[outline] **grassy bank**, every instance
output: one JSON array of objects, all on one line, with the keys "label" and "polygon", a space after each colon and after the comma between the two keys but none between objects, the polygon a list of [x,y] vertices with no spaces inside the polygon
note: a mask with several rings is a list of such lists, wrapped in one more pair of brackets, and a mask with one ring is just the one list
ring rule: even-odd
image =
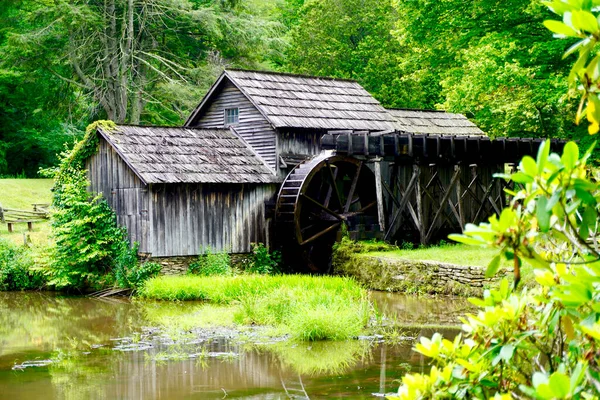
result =
[{"label": "grassy bank", "polygon": [[[342,275],[352,276],[371,289],[378,290],[423,294],[447,294],[463,296],[480,296],[483,292],[483,288],[496,285],[494,281],[480,282],[483,278],[483,272],[499,250],[458,244],[445,244],[436,246],[413,248],[400,248],[378,242],[353,242],[346,239],[337,245],[334,254],[334,263],[335,271]],[[533,268],[527,264],[521,266],[522,284],[529,285],[534,283]],[[513,267],[512,261],[502,260],[501,266],[508,269]]]},{"label": "grassy bank", "polygon": [[[425,248],[407,249],[395,249],[387,251],[369,251],[363,255],[410,260],[439,262],[467,266],[476,266],[481,267],[485,270],[490,262],[498,253],[498,249],[490,248],[484,248],[459,244],[444,244],[446,245],[434,246]],[[535,281],[532,266],[526,263],[521,266],[522,282],[523,285],[532,285]],[[513,267],[513,262],[502,258],[501,267],[509,269]]]},{"label": "grassy bank", "polygon": [[[53,183],[53,179],[0,179],[0,204],[5,208],[9,208],[25,210],[32,210],[32,204],[37,203],[50,203],[52,195],[51,190]],[[16,244],[23,244],[23,234],[29,235],[29,240],[35,244],[47,244],[50,228],[49,221],[38,222],[33,224],[33,232],[27,231],[27,224],[15,224],[13,233],[9,233],[6,225],[0,226],[0,237]]]},{"label": "grassy bank", "polygon": [[[370,256],[376,256],[421,261],[436,261],[446,263],[468,266],[474,266],[487,267],[490,261],[498,252],[498,250],[458,244],[450,244],[446,245],[412,249],[395,249],[388,251],[376,251],[363,253]],[[503,266],[510,267],[510,263],[505,261]]]},{"label": "grassy bank", "polygon": [[[336,277],[318,277],[294,275],[268,276],[258,275],[244,275],[232,277],[164,276],[147,280],[138,295],[143,298],[161,300],[201,300],[214,304],[228,305],[227,311],[232,317],[234,323],[241,325],[263,325],[276,328],[279,334],[288,334],[298,340],[343,340],[355,337],[362,333],[369,319],[370,309],[366,291],[352,279]],[[199,312],[197,316],[199,324],[206,321],[206,316]],[[186,324],[193,324],[188,315]],[[226,316],[223,322],[230,322]]]}]

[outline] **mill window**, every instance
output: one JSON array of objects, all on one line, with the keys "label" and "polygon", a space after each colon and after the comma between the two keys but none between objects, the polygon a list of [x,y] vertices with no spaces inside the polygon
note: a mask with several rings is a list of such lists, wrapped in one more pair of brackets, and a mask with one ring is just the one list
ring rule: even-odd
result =
[{"label": "mill window", "polygon": [[239,122],[239,108],[228,108],[230,109],[225,109],[225,124],[226,126],[238,124]]}]

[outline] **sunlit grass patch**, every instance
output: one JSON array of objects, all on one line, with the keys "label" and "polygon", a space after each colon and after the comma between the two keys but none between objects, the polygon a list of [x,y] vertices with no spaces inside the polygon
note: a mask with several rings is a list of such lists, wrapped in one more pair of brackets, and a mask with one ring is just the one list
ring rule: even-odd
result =
[{"label": "sunlit grass patch", "polygon": [[[33,203],[50,203],[52,196],[51,190],[53,183],[53,179],[0,179],[0,204],[3,208],[7,208],[23,210],[33,210]],[[44,245],[48,244],[50,232],[50,224],[47,220],[34,223],[32,232],[29,232],[26,223],[13,224],[13,232],[9,234],[7,224],[0,225],[0,238],[4,238],[16,244],[24,244],[24,233],[27,241],[38,245]]]},{"label": "sunlit grass patch", "polygon": [[[371,256],[376,256],[424,261],[436,261],[460,265],[486,267],[494,256],[499,253],[497,249],[463,245],[459,244],[447,244],[447,245],[410,249],[398,249],[390,251],[380,252],[369,252],[364,254]],[[505,262],[506,268],[511,266],[509,262]]]},{"label": "sunlit grass patch", "polygon": [[[429,261],[468,266],[477,266],[481,267],[485,270],[490,262],[498,253],[500,249],[492,248],[487,248],[458,244],[444,244],[444,245],[410,249],[397,249],[389,251],[379,251],[363,253],[361,256],[371,256],[421,261]],[[532,284],[534,278],[533,273],[533,269],[528,263],[523,263],[521,270],[523,284]],[[503,258],[501,266],[505,268],[513,268],[513,262]]]},{"label": "sunlit grass patch", "polygon": [[216,319],[223,318],[223,324],[234,322],[241,325],[257,325],[270,326],[299,340],[342,340],[358,336],[364,329],[367,324],[371,310],[366,291],[352,279],[337,277],[316,277],[301,275],[262,276],[258,275],[243,275],[234,277],[164,276],[150,279],[139,292],[139,296],[150,299],[167,300],[203,300],[213,304],[222,304],[231,306],[226,312],[219,313],[218,308],[195,312],[198,317],[190,317],[186,323],[194,324],[194,318],[198,318],[199,323],[213,315]]}]

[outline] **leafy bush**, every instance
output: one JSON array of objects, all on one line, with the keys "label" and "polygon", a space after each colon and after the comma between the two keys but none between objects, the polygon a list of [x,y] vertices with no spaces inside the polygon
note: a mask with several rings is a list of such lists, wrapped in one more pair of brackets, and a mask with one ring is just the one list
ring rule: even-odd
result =
[{"label": "leafy bush", "polygon": [[110,284],[114,281],[113,269],[120,265],[120,268],[131,269],[138,261],[132,256],[125,229],[117,224],[116,216],[106,201],[100,196],[91,196],[87,189],[89,185],[85,168],[85,160],[95,153],[97,145],[96,128],[101,123],[107,130],[115,125],[110,122],[100,121],[88,127],[85,138],[74,147],[72,151],[63,153],[60,158],[59,168],[43,172],[54,178],[52,209],[51,218],[52,234],[55,240],[55,250],[48,269],[49,283],[58,288],[96,288]]},{"label": "leafy bush", "polygon": [[148,279],[156,276],[160,273],[162,266],[155,262],[149,262],[139,263],[137,259],[137,253],[138,247],[136,243],[131,249],[127,249],[120,254],[116,261],[116,265],[114,271],[115,278],[117,285],[123,288],[132,288],[137,289]]},{"label": "leafy bush", "polygon": [[225,252],[213,252],[209,246],[203,255],[199,256],[198,260],[192,263],[188,267],[188,273],[205,276],[220,275],[232,275],[232,271],[229,254]]},{"label": "leafy bush", "polygon": [[279,266],[281,262],[281,253],[278,251],[269,252],[269,249],[262,243],[252,243],[252,255],[250,258],[250,263],[247,269],[248,272],[262,274],[270,274],[279,272]]},{"label": "leafy bush", "polygon": [[37,271],[33,270],[34,261],[31,252],[30,248],[18,246],[4,239],[0,239],[0,290],[24,290],[41,288],[45,282],[43,275]]}]

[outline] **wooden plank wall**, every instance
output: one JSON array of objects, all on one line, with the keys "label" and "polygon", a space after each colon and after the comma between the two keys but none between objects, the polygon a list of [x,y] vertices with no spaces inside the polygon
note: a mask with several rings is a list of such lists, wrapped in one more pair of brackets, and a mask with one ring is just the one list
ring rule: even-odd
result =
[{"label": "wooden plank wall", "polygon": [[272,239],[270,235],[271,219],[265,215],[265,201],[272,201],[277,192],[277,185],[239,184],[167,184],[167,185],[151,185],[151,202],[150,206],[151,220],[150,251],[155,257],[197,255],[209,247],[213,250],[235,253],[250,252],[251,243],[261,242],[269,244]]},{"label": "wooden plank wall", "polygon": [[116,214],[118,223],[127,228],[130,243],[139,242],[139,252],[148,253],[148,223],[149,219],[148,208],[148,191],[142,181],[137,177],[109,144],[101,137],[98,152],[89,159],[86,163],[91,192],[102,194]]},{"label": "wooden plank wall", "polygon": [[308,131],[291,131],[288,130],[280,132],[278,143],[279,154],[293,154],[302,156],[307,155],[311,156],[319,154],[321,150],[320,140],[324,132],[319,132],[314,130]]},{"label": "wooden plank wall", "polygon": [[199,118],[193,127],[202,128],[225,128],[224,113],[225,108],[239,108],[239,124],[235,125],[236,132],[242,136],[267,163],[271,168],[277,168],[276,137],[275,131],[269,123],[252,103],[229,81],[225,80],[220,90],[216,93],[213,101],[206,110]]}]

